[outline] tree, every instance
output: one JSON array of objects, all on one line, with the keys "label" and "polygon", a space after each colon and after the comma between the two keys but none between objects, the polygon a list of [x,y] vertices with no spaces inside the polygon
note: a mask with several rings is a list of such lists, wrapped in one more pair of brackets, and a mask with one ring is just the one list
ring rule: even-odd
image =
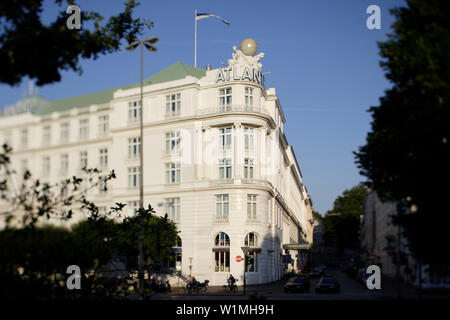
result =
[{"label": "tree", "polygon": [[7,226],[12,225],[32,228],[40,222],[44,222],[54,219],[58,219],[68,221],[72,218],[75,208],[89,212],[89,218],[95,220],[99,219],[105,216],[119,216],[123,205],[119,204],[104,214],[101,214],[98,207],[92,202],[87,199],[88,193],[91,189],[107,186],[108,182],[116,177],[114,170],[108,173],[104,173],[95,168],[83,168],[84,175],[79,177],[75,176],[70,177],[53,184],[43,182],[39,179],[35,179],[28,170],[20,174],[11,165],[10,155],[12,150],[9,146],[5,144],[0,155],[0,202],[2,205],[0,211],[0,217],[4,217]]},{"label": "tree", "polygon": [[318,212],[313,210],[313,216],[314,218],[319,220],[323,219],[322,215]]},{"label": "tree", "polygon": [[[116,279],[99,278],[100,268],[115,259],[121,259],[129,268],[122,270],[125,274],[135,272],[137,267],[139,223],[140,215],[144,217],[145,225],[144,244],[145,256],[161,261],[168,259],[177,237],[176,225],[165,217],[155,217],[153,208],[141,209],[138,215],[120,220],[125,204],[117,203],[108,210],[102,211],[89,198],[89,190],[101,187],[107,190],[107,182],[115,178],[115,172],[103,173],[96,169],[83,168],[84,175],[80,177],[74,176],[54,184],[42,183],[27,171],[20,176],[11,165],[10,154],[12,149],[4,144],[0,157],[0,199],[1,203],[0,216],[6,220],[6,228],[0,231],[0,297],[19,298],[102,298],[114,298],[118,296],[118,284]],[[81,268],[82,291],[68,291],[65,286],[66,270],[69,265],[77,265]],[[54,219],[61,219],[70,223],[74,213],[80,211],[87,213],[87,219],[73,225],[71,229],[46,225]]]},{"label": "tree", "polygon": [[[150,206],[144,217],[144,260],[150,258],[151,265],[155,269],[160,269],[162,262],[170,258],[171,252],[171,248],[175,246],[178,233],[175,223],[167,219],[167,216],[163,217],[152,215],[153,210]],[[126,263],[129,270],[136,270],[138,267],[136,258],[139,254],[138,250],[140,223],[138,215],[134,217],[128,217],[119,225],[119,229],[117,233],[118,247],[118,256]]]},{"label": "tree", "polygon": [[361,184],[354,187],[349,190],[345,190],[341,196],[338,196],[334,202],[333,210],[327,212],[327,213],[323,219],[325,230],[325,240],[328,246],[335,243],[340,253],[346,248],[355,249],[359,247],[360,216],[364,213],[364,208],[366,189],[364,185]]},{"label": "tree", "polygon": [[[67,5],[63,6],[56,19],[47,26],[41,22],[43,0],[23,1],[15,1],[7,0],[0,2],[0,57],[0,82],[15,85],[20,83],[23,77],[37,78],[37,86],[61,81],[61,71],[71,69],[81,74],[82,70],[79,64],[79,59],[97,59],[99,55],[119,51],[121,39],[131,40],[148,28],[149,29],[154,25],[151,21],[132,18],[133,9],[139,5],[135,0],[128,0],[122,13],[109,18],[104,25],[100,25],[104,17],[96,12],[81,11],[82,21],[82,30],[69,30],[66,26],[66,20],[71,16],[65,12],[68,4],[73,4],[73,0],[67,0]],[[93,22],[93,30],[89,30],[85,27]],[[54,0],[61,7],[64,0]]]},{"label": "tree", "polygon": [[21,229],[9,228],[0,231],[0,262],[1,260],[0,276],[2,285],[0,291],[0,297],[8,299],[50,297],[56,298],[62,296],[64,291],[65,283],[60,283],[67,267],[73,263],[77,257],[73,250],[74,240],[68,229],[59,227],[50,226],[46,226],[41,228],[25,228]]},{"label": "tree", "polygon": [[367,185],[374,189],[383,201],[393,201],[404,204],[400,214],[394,221],[402,226],[411,249],[415,256],[437,269],[448,266],[450,262],[450,253],[448,247],[440,245],[447,242],[446,235],[450,220],[447,207],[448,188],[443,187],[439,182],[447,181],[450,176],[450,157],[448,140],[450,136],[450,32],[450,7],[444,2],[436,0],[428,1],[408,0],[408,6],[391,10],[397,20],[392,26],[395,33],[388,35],[388,41],[379,43],[380,53],[382,58],[381,65],[392,86],[380,100],[380,105],[369,108],[372,117],[371,130],[368,134],[366,144],[355,153],[356,161],[362,175],[367,176]]}]

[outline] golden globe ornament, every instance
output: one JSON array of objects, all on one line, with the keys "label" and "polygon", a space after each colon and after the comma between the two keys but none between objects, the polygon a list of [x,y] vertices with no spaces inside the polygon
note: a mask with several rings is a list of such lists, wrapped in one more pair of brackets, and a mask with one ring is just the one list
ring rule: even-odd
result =
[{"label": "golden globe ornament", "polygon": [[255,40],[251,38],[247,38],[243,40],[240,45],[240,50],[246,55],[250,56],[254,56],[256,53],[258,49],[258,46]]}]

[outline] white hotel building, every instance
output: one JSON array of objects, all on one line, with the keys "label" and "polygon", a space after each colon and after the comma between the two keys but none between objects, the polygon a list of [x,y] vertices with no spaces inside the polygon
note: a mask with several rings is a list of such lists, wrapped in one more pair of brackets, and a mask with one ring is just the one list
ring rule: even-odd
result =
[{"label": "white hotel building", "polygon": [[199,280],[209,279],[211,284],[223,285],[230,272],[238,279],[243,277],[243,262],[237,262],[236,256],[243,256],[242,246],[249,247],[250,263],[247,268],[248,283],[264,283],[278,280],[284,272],[283,255],[291,253],[293,267],[302,262],[299,248],[307,248],[312,242],[312,203],[305,187],[295,155],[284,134],[283,127],[286,120],[274,88],[265,89],[259,58],[264,54],[256,55],[241,47],[240,51],[234,47],[233,59],[228,60],[229,66],[217,69],[199,69],[177,62],[144,81],[142,111],[140,104],[140,85],[136,84],[65,99],[50,101],[35,95],[23,99],[13,106],[6,108],[0,118],[0,140],[7,142],[13,146],[12,164],[21,172],[27,168],[35,176],[45,181],[56,182],[65,176],[77,175],[84,166],[109,170],[114,169],[118,177],[110,183],[108,192],[93,191],[91,196],[99,207],[110,207],[116,202],[128,203],[128,214],[133,214],[139,203],[139,188],[140,116],[142,113],[144,126],[144,206],[152,205],[160,216],[166,214],[177,223],[182,244],[176,251],[176,268],[186,275],[191,271]]}]

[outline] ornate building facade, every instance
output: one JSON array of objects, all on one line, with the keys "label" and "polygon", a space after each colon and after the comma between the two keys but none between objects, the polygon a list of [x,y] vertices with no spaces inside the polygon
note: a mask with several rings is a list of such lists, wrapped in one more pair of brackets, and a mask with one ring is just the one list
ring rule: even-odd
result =
[{"label": "ornate building facade", "polygon": [[260,60],[263,54],[256,54],[254,39],[241,42],[241,51],[235,47],[228,66],[216,69],[199,69],[177,62],[144,81],[142,107],[140,103],[140,85],[136,84],[54,101],[35,96],[23,99],[17,105],[4,110],[0,120],[0,138],[13,146],[12,162],[18,170],[27,169],[45,181],[55,182],[62,177],[75,175],[84,166],[116,171],[117,177],[110,185],[107,192],[93,191],[91,196],[99,207],[109,207],[115,202],[127,203],[130,216],[139,207],[140,147],[140,116],[144,124],[144,206],[151,204],[160,216],[166,214],[177,223],[182,244],[176,250],[175,268],[187,276],[191,272],[198,280],[209,279],[211,284],[223,285],[229,272],[241,279],[245,268],[236,256],[243,256],[242,246],[248,248],[247,283],[264,283],[279,280],[284,271],[283,256],[290,252],[292,266],[296,266],[300,255],[296,250],[283,250],[283,245],[307,245],[312,243],[312,203],[302,179],[302,175],[293,150],[287,141],[283,129],[286,119],[274,88],[265,89]]}]

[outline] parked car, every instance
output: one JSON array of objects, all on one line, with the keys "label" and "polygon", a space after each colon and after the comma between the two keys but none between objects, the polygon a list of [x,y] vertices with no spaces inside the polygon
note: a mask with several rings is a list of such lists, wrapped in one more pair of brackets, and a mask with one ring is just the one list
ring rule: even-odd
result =
[{"label": "parked car", "polygon": [[322,264],[317,267],[323,271],[324,271],[329,267],[327,265],[323,264]]},{"label": "parked car", "polygon": [[289,281],[285,284],[284,289],[285,294],[286,293],[303,292],[309,292],[310,290],[310,285],[308,277],[305,275],[300,275],[289,279]]},{"label": "parked car", "polygon": [[319,278],[325,275],[325,269],[323,267],[319,266],[317,267],[310,273],[310,277],[313,278]]},{"label": "parked car", "polygon": [[427,292],[449,292],[450,290],[450,279],[433,277],[434,278],[431,278],[423,279],[421,287],[422,291]]},{"label": "parked car", "polygon": [[323,276],[319,281],[315,289],[315,293],[339,293],[340,291],[340,286],[338,282],[334,277],[330,276]]},{"label": "parked car", "polygon": [[358,274],[357,281],[360,284],[364,287],[366,288],[367,286],[367,279],[368,279],[370,275],[364,270]]}]

